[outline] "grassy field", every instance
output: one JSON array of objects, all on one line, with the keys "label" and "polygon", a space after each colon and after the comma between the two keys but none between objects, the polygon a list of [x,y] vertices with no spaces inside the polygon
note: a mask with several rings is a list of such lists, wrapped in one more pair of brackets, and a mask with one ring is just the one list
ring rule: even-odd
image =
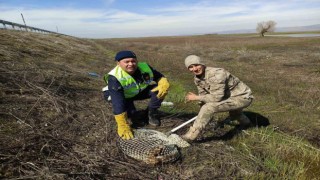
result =
[{"label": "grassy field", "polygon": [[[1,89],[0,132],[0,178],[43,179],[224,179],[319,179],[320,173],[320,38],[260,37],[254,34],[230,35],[212,35],[177,37],[163,37],[119,39],[87,39],[22,32],[0,30]],[[101,89],[105,85],[101,76],[110,70],[115,64],[113,59],[116,52],[125,49],[133,50],[137,55],[139,61],[144,61],[167,76],[172,85],[166,100],[174,102],[174,108],[162,107],[161,110],[168,116],[162,117],[162,126],[158,131],[167,131],[196,115],[199,109],[196,104],[184,102],[184,95],[190,91],[196,92],[192,76],[184,66],[184,58],[191,53],[202,56],[208,66],[223,67],[244,81],[253,91],[255,98],[253,104],[244,111],[257,126],[240,132],[231,125],[214,131],[211,124],[192,147],[181,150],[182,158],[174,163],[151,166],[124,156],[115,143],[116,125],[113,119],[111,106],[103,100]],[[219,121],[227,117],[227,113],[220,113],[214,118]],[[144,108],[146,102],[142,101],[136,106]],[[187,131],[187,126],[176,133],[181,134]],[[100,77],[89,76],[90,72],[98,73]]]}]

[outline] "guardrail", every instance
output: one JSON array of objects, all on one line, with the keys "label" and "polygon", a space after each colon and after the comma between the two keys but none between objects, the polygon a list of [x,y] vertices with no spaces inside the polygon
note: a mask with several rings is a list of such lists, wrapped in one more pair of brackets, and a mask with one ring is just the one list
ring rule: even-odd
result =
[{"label": "guardrail", "polygon": [[1,26],[2,23],[3,27],[0,26],[0,30],[1,29],[3,29],[17,30],[26,31],[35,32],[48,33],[61,35],[70,36],[68,35],[67,35],[55,32],[42,29],[33,27],[20,24],[11,22],[9,21],[1,20],[0,18],[0,24]]}]

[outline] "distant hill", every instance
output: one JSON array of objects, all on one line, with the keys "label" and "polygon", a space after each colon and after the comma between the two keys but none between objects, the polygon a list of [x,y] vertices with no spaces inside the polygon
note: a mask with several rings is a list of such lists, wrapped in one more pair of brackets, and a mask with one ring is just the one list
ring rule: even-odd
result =
[{"label": "distant hill", "polygon": [[[320,24],[316,24],[316,25],[303,26],[289,27],[278,27],[276,26],[275,32],[293,32],[310,31],[320,31]],[[250,33],[254,33],[257,31],[254,29],[238,29],[240,30],[224,31],[216,32],[219,34],[235,34]]]},{"label": "distant hill", "polygon": [[291,27],[276,28],[275,32],[290,32],[295,31],[293,32],[306,31],[319,31],[320,29],[320,24],[316,24],[316,25],[305,26]]}]

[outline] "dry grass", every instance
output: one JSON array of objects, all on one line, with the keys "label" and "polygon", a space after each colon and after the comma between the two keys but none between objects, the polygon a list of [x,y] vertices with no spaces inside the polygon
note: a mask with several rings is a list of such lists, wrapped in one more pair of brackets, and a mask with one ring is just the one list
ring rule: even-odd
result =
[{"label": "dry grass", "polygon": [[[187,90],[195,90],[192,80],[192,75],[186,71],[183,61],[186,56],[191,53],[195,53],[205,58],[207,65],[225,68],[240,78],[253,89],[256,100],[248,110],[262,114],[268,118],[273,125],[278,126],[283,130],[306,137],[310,140],[319,137],[320,103],[320,63],[319,48],[320,38],[290,38],[272,37],[262,38],[251,35],[247,36],[236,36],[204,35],[206,36],[182,37],[158,38],[124,39],[108,40],[100,42],[108,48],[117,50],[122,49],[133,49],[139,56],[140,60],[145,60],[168,76],[171,81],[178,82]],[[318,141],[313,141],[314,144],[320,145]]]},{"label": "dry grass", "polygon": [[[167,37],[93,40],[11,31],[0,31],[1,88],[0,133],[0,178],[41,179],[209,179],[217,178],[222,179],[250,178],[255,179],[271,179],[275,178],[296,179],[315,179],[319,177],[320,161],[319,155],[320,139],[320,56],[320,38],[289,38],[273,37],[259,38],[253,35],[229,36],[213,35],[182,37]],[[104,85],[102,78],[89,77],[87,72],[95,72],[101,75],[111,69],[114,65],[113,57],[117,50],[128,49],[135,51],[140,61],[147,61],[155,68],[165,74],[172,83],[168,100],[176,103],[174,108],[162,108],[166,115],[159,130],[168,131],[199,112],[197,105],[183,102],[185,92],[196,90],[192,80],[192,75],[186,71],[183,61],[188,54],[195,53],[204,57],[208,65],[226,68],[250,86],[254,92],[255,100],[246,112],[258,126],[242,132],[231,126],[213,131],[212,125],[208,126],[206,131],[192,147],[182,150],[182,159],[172,164],[165,164],[152,167],[123,156],[115,144],[115,126],[110,105],[106,104],[102,98],[101,89]],[[223,113],[214,118],[217,120],[224,119],[227,115]],[[262,120],[270,123],[268,127],[261,126]],[[146,102],[141,102],[137,107],[143,107]],[[177,132],[180,134],[187,130],[185,128]]]}]

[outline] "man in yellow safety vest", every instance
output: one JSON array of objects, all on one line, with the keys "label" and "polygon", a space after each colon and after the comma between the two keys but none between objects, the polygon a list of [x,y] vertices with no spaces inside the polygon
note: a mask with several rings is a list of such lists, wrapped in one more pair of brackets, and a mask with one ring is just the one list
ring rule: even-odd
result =
[{"label": "man in yellow safety vest", "polygon": [[118,135],[123,139],[130,139],[134,137],[132,130],[128,122],[128,117],[131,117],[135,115],[136,109],[134,105],[134,100],[150,99],[148,106],[148,124],[155,126],[159,126],[160,122],[157,111],[168,92],[169,86],[170,86],[168,80],[159,72],[146,63],[138,61],[135,53],[131,51],[125,50],[117,53],[114,60],[117,62],[117,66],[104,76],[104,79],[107,84],[108,90],[104,92],[106,97],[111,97],[111,101],[114,115],[118,128]]}]

